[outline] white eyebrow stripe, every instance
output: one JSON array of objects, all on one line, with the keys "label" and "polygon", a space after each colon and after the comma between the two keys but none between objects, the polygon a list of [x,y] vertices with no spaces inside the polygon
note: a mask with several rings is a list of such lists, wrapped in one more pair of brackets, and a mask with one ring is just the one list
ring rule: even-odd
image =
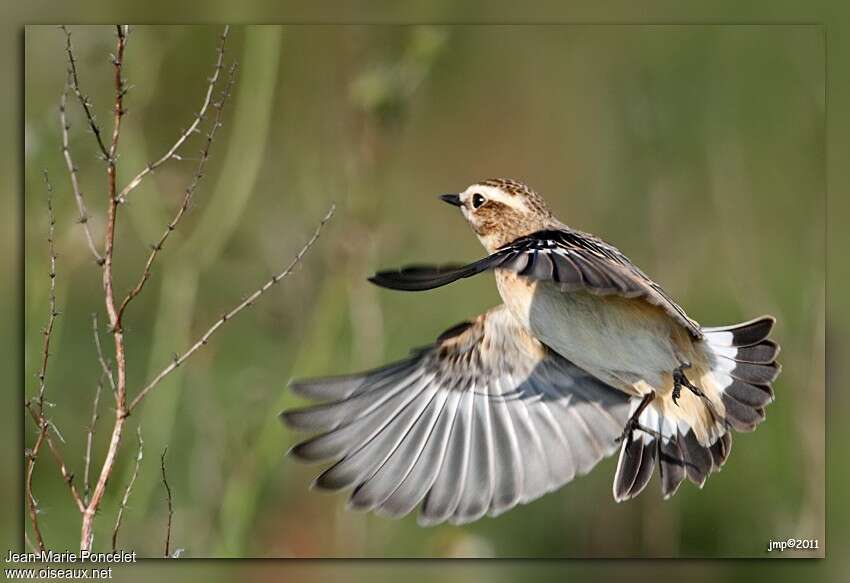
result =
[{"label": "white eyebrow stripe", "polygon": [[471,185],[463,194],[465,200],[477,193],[482,194],[486,199],[495,201],[506,205],[516,209],[525,208],[521,198],[522,197],[509,195],[505,194],[502,190],[497,187],[480,184]]}]

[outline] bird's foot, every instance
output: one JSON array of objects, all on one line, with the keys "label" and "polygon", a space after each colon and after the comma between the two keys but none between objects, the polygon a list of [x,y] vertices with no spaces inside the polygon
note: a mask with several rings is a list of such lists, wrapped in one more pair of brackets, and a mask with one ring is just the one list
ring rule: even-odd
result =
[{"label": "bird's foot", "polygon": [[641,424],[639,421],[640,416],[649,404],[655,397],[655,392],[651,392],[645,395],[635,411],[626,422],[623,431],[619,437],[615,439],[615,443],[619,443],[627,439],[631,439],[632,434],[636,430],[640,430],[660,438],[660,433]]},{"label": "bird's foot", "polygon": [[635,430],[639,430],[659,439],[663,437],[661,433],[638,422],[636,419],[630,418],[627,422],[623,431],[620,436],[615,439],[615,443],[620,443],[628,438],[630,439]]},{"label": "bird's foot", "polygon": [[701,389],[689,381],[683,370],[689,369],[692,365],[689,363],[683,363],[672,372],[674,386],[672,396],[673,403],[678,406],[678,400],[681,396],[681,391],[682,387],[686,387],[694,394],[699,397],[703,397],[705,396]]}]

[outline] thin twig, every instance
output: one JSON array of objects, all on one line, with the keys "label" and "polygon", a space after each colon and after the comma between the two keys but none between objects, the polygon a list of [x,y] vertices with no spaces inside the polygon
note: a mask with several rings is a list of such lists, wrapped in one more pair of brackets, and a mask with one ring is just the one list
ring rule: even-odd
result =
[{"label": "thin twig", "polygon": [[62,150],[68,171],[79,214],[78,222],[82,225],[87,241],[88,246],[98,265],[103,265],[103,258],[97,249],[90,227],[88,211],[85,202],[82,190],[80,188],[76,167],[71,156],[69,135],[70,125],[67,119],[67,93],[71,85],[71,73],[61,96],[60,109],[60,118],[62,138]]},{"label": "thin twig", "polygon": [[231,93],[232,87],[235,81],[236,66],[234,63],[230,68],[228,81],[221,95],[220,101],[211,103],[216,112],[215,117],[211,128],[207,134],[205,144],[195,173],[190,184],[185,190],[181,204],[175,215],[169,223],[157,242],[152,248],[139,280],[136,285],[132,288],[123,301],[118,311],[118,318],[120,323],[126,308],[131,301],[140,294],[151,275],[151,269],[158,255],[169,236],[176,228],[188,209],[195,191],[202,177],[217,130],[222,126],[221,120],[224,106]]},{"label": "thin twig", "polygon": [[164,558],[170,558],[170,547],[172,523],[173,511],[173,505],[171,489],[167,481],[166,472],[165,460],[167,452],[167,446],[161,456],[161,471],[163,484],[166,491],[168,508],[168,512],[164,553]]},{"label": "thin twig", "polygon": [[301,249],[289,265],[280,273],[274,276],[234,308],[224,314],[183,354],[175,357],[172,363],[165,368],[146,385],[133,400],[127,408],[128,416],[133,411],[152,389],[156,387],[164,378],[175,370],[187,359],[199,349],[207,344],[210,337],[223,325],[247,307],[251,306],[258,298],[276,284],[287,277],[300,262],[304,256],[319,237],[324,226],[331,218],[336,210],[333,204],[317,226],[313,235]]},{"label": "thin twig", "polygon": [[48,233],[47,238],[49,258],[49,271],[48,275],[50,282],[48,321],[43,333],[42,360],[40,369],[38,374],[39,384],[38,402],[39,412],[43,413],[43,407],[47,368],[50,354],[49,349],[56,318],[58,314],[56,307],[56,255],[54,246],[55,228],[55,219],[52,204],[52,195],[53,189],[46,169],[43,174],[47,190]]},{"label": "thin twig", "polygon": [[132,489],[138,476],[141,462],[143,458],[143,441],[140,427],[137,427],[138,449],[134,469],[129,482],[124,492],[121,503],[118,510],[115,524],[112,535],[112,550],[116,552],[118,533],[122,522],[123,514],[127,506]]},{"label": "thin twig", "polygon": [[51,454],[60,470],[63,480],[68,487],[71,495],[78,509],[83,512],[86,507],[74,483],[74,474],[69,472],[60,452],[52,438],[47,433],[46,440]]},{"label": "thin twig", "polygon": [[92,106],[87,96],[82,93],[77,72],[76,61],[71,42],[71,34],[67,26],[61,25],[60,28],[65,34],[66,38],[66,46],[65,46],[69,67],[69,73],[73,89],[83,109],[92,132],[96,139],[99,148],[104,159],[109,159],[109,154],[107,148],[103,140],[99,126],[97,125],[95,117],[92,111]]},{"label": "thin twig", "polygon": [[127,25],[117,25],[117,51],[113,58],[112,63],[114,67],[114,80],[116,91],[116,97],[113,112],[113,129],[109,152],[109,161],[111,166],[115,166],[119,138],[121,121],[126,112],[124,108],[123,101],[126,91],[126,85],[123,75],[123,62],[124,50],[126,45]]},{"label": "thin twig", "polygon": [[145,177],[170,159],[181,159],[177,151],[190,136],[196,132],[208,109],[212,102],[213,91],[222,70],[225,47],[229,31],[229,26],[225,26],[220,36],[220,43],[218,49],[218,55],[213,74],[209,79],[206,93],[201,108],[188,128],[182,132],[176,141],[163,156],[154,162],[150,163],[129,182],[121,191],[117,198],[120,203],[125,202],[127,195],[139,185]]},{"label": "thin twig", "polygon": [[103,353],[99,335],[97,313],[92,313],[93,323],[93,329],[94,341],[98,358],[103,374],[107,379],[114,394],[117,390],[111,366],[105,357]]},{"label": "thin twig", "polygon": [[96,385],[95,395],[93,401],[90,423],[87,429],[87,436],[84,461],[84,502],[87,504],[89,500],[90,488],[90,483],[89,481],[90,475],[91,455],[96,423],[99,417],[98,411],[100,396],[102,389],[104,373],[102,374]]},{"label": "thin twig", "polygon": [[27,463],[25,486],[25,491],[29,515],[38,550],[44,550],[45,546],[38,519],[39,510],[37,501],[34,496],[32,489],[32,481],[35,464],[36,459],[46,436],[46,431],[40,428],[35,443],[32,449],[26,451]]},{"label": "thin twig", "polygon": [[37,544],[40,550],[44,550],[44,543],[38,520],[38,509],[37,502],[32,491],[32,478],[37,458],[44,441],[48,437],[49,425],[44,418],[44,397],[46,386],[46,376],[50,353],[50,344],[55,323],[58,313],[56,307],[56,256],[54,244],[55,230],[55,220],[52,203],[53,188],[46,169],[43,173],[47,194],[46,200],[48,220],[47,241],[49,260],[49,280],[50,280],[47,324],[43,331],[42,354],[41,363],[37,378],[39,383],[38,393],[34,405],[31,400],[26,403],[27,408],[33,413],[38,431],[38,436],[33,447],[28,453],[25,488],[29,514]]},{"label": "thin twig", "polygon": [[[78,509],[82,512],[85,510],[85,506],[79,493],[74,483],[74,474],[69,471],[59,450],[49,433],[51,426],[55,431],[55,427],[52,423],[37,412],[36,407],[30,400],[25,405],[34,421],[40,428],[40,435],[43,431],[44,437],[43,441],[47,443],[49,449],[60,471],[63,480],[68,487],[71,495]],[[30,458],[33,452],[31,450]]]}]

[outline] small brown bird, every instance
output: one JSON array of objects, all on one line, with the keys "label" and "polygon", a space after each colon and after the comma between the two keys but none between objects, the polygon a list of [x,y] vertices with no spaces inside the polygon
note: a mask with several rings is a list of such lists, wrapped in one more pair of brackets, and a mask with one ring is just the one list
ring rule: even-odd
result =
[{"label": "small brown bird", "polygon": [[672,496],[686,476],[701,488],[710,474],[723,466],[731,450],[730,430],[751,431],[764,419],[764,407],[775,398],[771,385],[781,369],[775,360],[780,348],[767,338],[775,320],[770,315],[729,327],[703,328],[619,250],[596,237],[568,227],[553,216],[540,195],[521,182],[490,178],[441,199],[459,208],[490,255],[466,266],[408,268],[378,273],[370,280],[379,286],[406,291],[428,290],[492,269],[504,304],[444,332],[430,347],[414,351],[407,360],[361,374],[293,383],[294,392],[328,402],[281,414],[290,427],[320,434],[295,446],[290,453],[305,461],[334,460],[334,464],[317,478],[314,485],[326,489],[354,488],[349,506],[395,517],[407,514],[421,503],[420,524],[471,522],[533,500],[590,471],[604,457],[620,450],[613,486],[614,500],[624,501],[641,493],[658,465],[663,497]]}]

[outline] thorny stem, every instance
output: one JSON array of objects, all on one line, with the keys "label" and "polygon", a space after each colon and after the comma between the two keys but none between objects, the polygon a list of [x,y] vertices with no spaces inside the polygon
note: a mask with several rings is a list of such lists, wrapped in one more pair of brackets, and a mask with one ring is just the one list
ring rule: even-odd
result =
[{"label": "thorny stem", "polygon": [[50,270],[48,275],[50,280],[49,311],[47,324],[43,332],[42,356],[40,368],[38,374],[39,390],[35,405],[29,400],[26,405],[34,417],[38,430],[38,436],[32,449],[28,452],[25,485],[25,490],[30,518],[39,550],[44,550],[44,543],[38,520],[38,509],[37,502],[32,491],[32,479],[37,457],[49,431],[49,425],[44,418],[44,404],[45,382],[50,353],[50,343],[57,315],[56,304],[56,255],[54,246],[55,226],[55,220],[52,204],[52,187],[46,169],[44,176],[47,194],[48,232],[47,238]]},{"label": "thorny stem", "polygon": [[50,436],[50,429],[57,430],[52,422],[45,418],[44,411],[47,371],[50,355],[50,345],[56,319],[59,314],[56,308],[56,255],[54,246],[55,228],[55,220],[52,204],[52,186],[45,170],[44,177],[47,190],[48,232],[47,237],[50,267],[49,275],[50,285],[48,322],[43,332],[42,359],[38,374],[39,390],[35,400],[28,400],[25,405],[38,429],[38,435],[33,448],[27,452],[27,462],[25,488],[29,514],[39,551],[44,549],[44,543],[38,520],[39,512],[37,502],[32,491],[32,479],[36,460],[45,441],[60,470],[63,480],[67,484],[78,509],[82,510],[83,503],[73,483],[73,475],[68,471],[60,452]]},{"label": "thorny stem", "polygon": [[[56,429],[52,422],[39,415],[32,403],[27,401],[26,407],[35,422],[44,433],[44,442],[46,442],[63,479],[68,487],[75,504],[80,512],[84,512],[85,506],[81,497],[74,484],[74,474],[68,471],[67,467],[59,450],[52,438],[49,432],[50,428]],[[32,450],[29,457],[32,458]]]},{"label": "thorny stem", "polygon": [[44,170],[44,178],[48,194],[47,200],[48,222],[48,234],[47,238],[49,257],[49,271],[48,276],[50,281],[49,312],[47,325],[43,332],[43,343],[41,367],[38,374],[39,390],[37,401],[39,414],[43,414],[43,408],[47,369],[50,352],[50,344],[55,323],[58,313],[56,307],[56,256],[54,244],[55,230],[55,219],[52,204],[52,187],[47,172]]},{"label": "thorny stem", "polygon": [[32,449],[26,452],[27,458],[27,463],[25,483],[25,492],[27,500],[28,511],[38,551],[44,550],[45,546],[38,519],[38,503],[34,496],[32,489],[32,481],[35,464],[37,457],[46,436],[46,430],[42,425],[39,429],[35,444]]},{"label": "thorny stem", "polygon": [[94,135],[101,153],[104,159],[108,159],[109,155],[103,140],[100,129],[96,122],[94,114],[92,112],[92,106],[87,96],[82,93],[79,82],[76,65],[76,60],[73,51],[71,41],[71,34],[65,25],[61,25],[60,28],[65,34],[66,38],[66,44],[65,48],[68,60],[69,68],[69,73],[73,89],[83,109],[92,132]]},{"label": "thorny stem", "polygon": [[97,248],[90,227],[88,213],[83,194],[80,188],[76,167],[71,157],[69,134],[70,125],[67,120],[67,94],[71,80],[71,75],[69,71],[69,80],[62,93],[60,105],[60,118],[62,138],[62,150],[70,178],[73,192],[78,209],[79,217],[78,221],[83,227],[88,246],[98,265],[102,265],[104,260]]},{"label": "thorny stem", "polygon": [[117,25],[116,52],[113,59],[115,94],[115,103],[113,109],[113,130],[107,157],[108,203],[103,271],[103,286],[105,294],[105,303],[115,347],[116,379],[116,403],[115,422],[106,456],[90,499],[83,513],[80,545],[82,550],[91,550],[94,517],[105,493],[106,484],[112,472],[120,443],[126,416],[126,363],[123,332],[117,309],[113,287],[113,263],[115,230],[119,204],[116,194],[117,173],[116,160],[122,118],[125,112],[123,102],[124,94],[123,63],[127,29],[126,25]]},{"label": "thorny stem", "polygon": [[[113,57],[115,94],[111,140],[107,148],[87,97],[81,92],[70,32],[61,26],[66,36],[66,50],[69,66],[69,86],[77,96],[100,151],[107,163],[108,199],[103,256],[99,253],[87,225],[87,212],[68,147],[67,86],[62,101],[63,149],[80,215],[80,222],[84,224],[90,249],[103,270],[103,286],[110,333],[114,343],[114,370],[103,354],[95,320],[93,326],[98,357],[103,373],[112,388],[116,403],[115,419],[107,451],[90,497],[88,481],[91,457],[91,448],[101,385],[96,393],[86,449],[85,502],[78,492],[49,431],[54,425],[43,416],[44,380],[49,352],[49,342],[55,318],[55,256],[52,249],[53,231],[52,206],[50,210],[51,286],[51,312],[45,336],[38,401],[27,401],[27,408],[38,426],[39,432],[34,448],[28,452],[26,491],[29,509],[38,548],[43,549],[44,545],[37,519],[38,509],[31,487],[34,462],[43,444],[47,444],[82,516],[80,549],[91,550],[93,542],[93,522],[104,496],[107,483],[113,472],[127,417],[161,381],[208,341],[223,324],[251,305],[265,292],[290,274],[319,237],[324,226],[336,211],[333,205],[318,225],[313,235],[286,268],[225,314],[204,333],[196,343],[164,369],[138,393],[127,406],[126,363],[122,318],[123,312],[129,302],[140,293],[163,244],[187,210],[193,193],[202,175],[214,135],[220,125],[221,110],[230,91],[235,69],[231,67],[230,78],[219,102],[213,102],[213,93],[223,67],[223,55],[229,27],[221,35],[217,61],[201,109],[188,129],[183,132],[166,154],[139,173],[118,194],[117,181],[117,159],[122,117],[125,113],[124,100],[127,91],[123,75],[124,55],[129,28],[118,24],[116,53]],[[192,134],[196,132],[211,105],[217,112],[196,172],[179,209],[150,255],[140,281],[121,304],[117,305],[113,287],[114,248],[118,209],[128,193],[138,186],[145,176],[170,159],[182,159],[176,152]],[[116,545],[123,513],[138,472],[142,454],[142,442],[139,434],[139,449],[134,473],[124,495],[113,533],[113,549]],[[169,556],[172,508],[171,491],[165,476],[165,452],[162,453],[161,466],[169,504],[169,519],[164,553]]]}]

